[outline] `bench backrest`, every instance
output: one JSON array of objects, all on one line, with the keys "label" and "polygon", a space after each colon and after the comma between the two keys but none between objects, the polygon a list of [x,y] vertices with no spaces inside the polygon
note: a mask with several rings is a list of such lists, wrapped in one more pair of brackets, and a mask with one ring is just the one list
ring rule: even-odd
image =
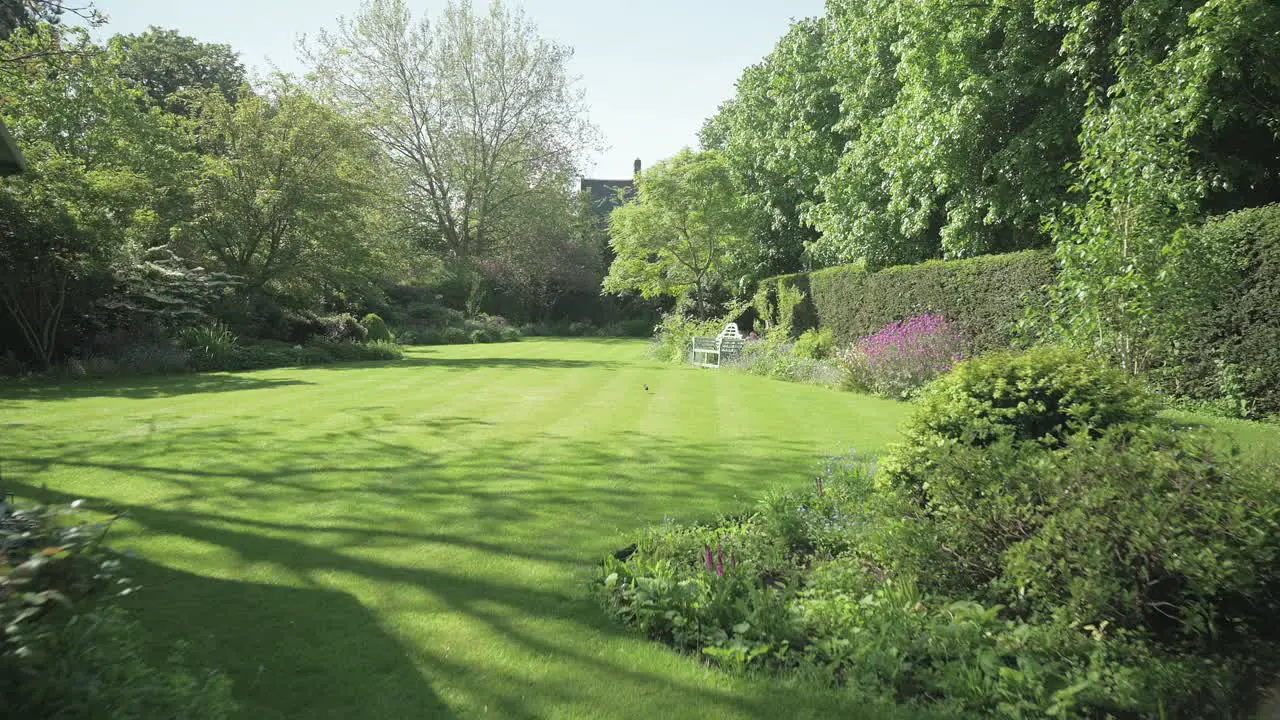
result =
[{"label": "bench backrest", "polygon": [[728,323],[718,338],[723,339],[740,339],[743,337],[736,323]]}]

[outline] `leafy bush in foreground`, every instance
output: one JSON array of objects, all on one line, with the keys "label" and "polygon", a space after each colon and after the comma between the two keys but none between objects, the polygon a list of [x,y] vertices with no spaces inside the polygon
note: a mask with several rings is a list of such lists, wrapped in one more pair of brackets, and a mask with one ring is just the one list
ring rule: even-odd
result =
[{"label": "leafy bush in foreground", "polygon": [[1272,619],[1280,606],[1280,496],[1272,469],[1220,453],[1204,434],[1156,421],[1151,400],[1131,379],[1069,353],[1049,349],[1027,356],[997,356],[973,362],[935,384],[908,427],[907,440],[879,464],[858,457],[830,463],[811,489],[774,491],[753,512],[704,525],[664,525],[605,562],[598,587],[609,610],[650,636],[736,669],[798,670],[919,709],[962,717],[1046,718],[1073,717],[1193,718],[1247,715],[1280,666],[1280,635]]},{"label": "leafy bush in foreground", "polygon": [[1141,383],[1120,371],[1066,348],[1042,347],[1022,353],[997,353],[965,362],[927,389],[907,429],[916,444],[926,444],[925,434],[959,442],[982,445],[1009,434],[1018,441],[1047,439],[1058,442],[1079,431],[1104,429],[1113,425],[1150,422],[1159,406]]},{"label": "leafy bush in foreground", "polygon": [[133,589],[119,574],[119,563],[101,547],[105,526],[78,522],[78,503],[68,507],[20,510],[0,500],[0,624],[6,629],[0,637],[0,716],[30,718],[118,718],[126,720],[157,718],[217,719],[231,717],[235,709],[227,679],[217,674],[191,675],[176,658],[160,668],[146,662],[139,625],[109,602]]}]

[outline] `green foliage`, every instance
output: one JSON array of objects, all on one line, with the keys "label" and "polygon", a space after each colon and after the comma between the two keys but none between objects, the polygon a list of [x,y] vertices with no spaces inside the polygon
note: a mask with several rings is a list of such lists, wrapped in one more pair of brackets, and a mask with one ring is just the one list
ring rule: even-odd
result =
[{"label": "green foliage", "polygon": [[468,332],[464,329],[459,327],[446,327],[440,331],[440,342],[445,345],[460,344],[471,342]]},{"label": "green foliage", "polygon": [[1158,331],[1158,362],[1150,376],[1170,393],[1212,403],[1229,416],[1257,418],[1280,413],[1280,205],[1271,205],[1218,217],[1204,224],[1181,231],[1175,239],[1165,267],[1167,290],[1162,293],[1161,311],[1149,319]]},{"label": "green foliage", "polygon": [[702,147],[723,152],[741,199],[737,209],[749,241],[755,243],[754,262],[747,271],[751,281],[773,274],[794,271],[802,266],[807,244],[820,237],[805,219],[805,211],[819,199],[818,186],[822,179],[834,171],[847,137],[835,128],[841,118],[841,99],[834,89],[835,78],[826,53],[831,41],[832,24],[828,18],[797,20],[765,60],[746,69],[737,84],[736,94],[705,123],[701,136]]},{"label": "green foliage", "polygon": [[1026,357],[996,356],[969,363],[934,385],[906,432],[907,442],[892,452],[878,473],[872,460],[853,458],[832,460],[810,491],[780,490],[767,494],[753,514],[737,515],[707,526],[663,525],[627,552],[606,560],[598,588],[609,610],[654,637],[736,669],[795,669],[917,708],[965,717],[1164,717],[1245,716],[1280,665],[1280,633],[1274,630],[1276,561],[1280,556],[1280,495],[1271,479],[1275,468],[1223,454],[1214,438],[1155,420],[1151,401],[1127,375],[1065,351],[1045,349]]},{"label": "green foliage", "polygon": [[926,313],[941,314],[957,323],[969,339],[968,354],[1007,349],[1013,343],[1016,329],[1029,304],[1043,304],[1047,286],[1054,281],[1054,262],[1051,255],[1038,250],[1011,254],[897,267],[870,274],[858,266],[831,268],[807,274],[783,276],[765,281],[765,288],[793,287],[806,295],[788,315],[796,333],[815,327],[831,330],[837,344],[844,345],[877,332],[889,324]]},{"label": "green foliage", "polygon": [[201,42],[177,32],[152,26],[142,33],[116,36],[111,41],[114,50],[120,54],[119,74],[145,93],[150,103],[167,111],[182,115],[190,113],[193,102],[204,92],[217,92],[233,104],[246,85],[247,77],[235,51],[228,45]]},{"label": "green foliage", "polygon": [[374,342],[394,342],[394,337],[381,317],[373,313],[369,313],[361,320],[361,324],[366,331],[366,336],[369,341]]},{"label": "green foliage", "polygon": [[792,352],[799,357],[814,360],[822,360],[830,357],[835,352],[835,343],[832,331],[828,327],[821,330],[810,329],[803,332],[793,345]]},{"label": "green foliage", "polygon": [[1166,337],[1158,318],[1183,289],[1184,279],[1169,276],[1170,261],[1187,264],[1216,261],[1202,256],[1178,241],[1177,229],[1213,210],[1228,210],[1271,202],[1280,196],[1280,186],[1270,159],[1280,147],[1280,76],[1246,69],[1280,56],[1280,6],[1264,0],[1228,0],[1171,4],[1157,0],[1130,0],[1111,32],[1112,80],[1105,103],[1101,94],[1091,95],[1082,116],[1081,157],[1073,168],[1081,200],[1057,215],[1053,228],[1063,272],[1042,323],[1065,340],[1108,356],[1133,373],[1145,372],[1164,361]]},{"label": "green foliage", "polygon": [[[1059,444],[1074,433],[1103,430],[1114,425],[1150,422],[1159,406],[1139,382],[1100,361],[1090,359],[1072,350],[1042,346],[1023,353],[996,353],[964,362],[926,389],[907,428],[908,437],[923,447],[938,441],[981,446],[1009,436],[1018,441],[1044,441]],[[921,482],[928,472],[922,469]]]},{"label": "green foliage", "polygon": [[348,312],[319,319],[324,327],[323,337],[330,342],[345,342],[358,343],[365,342],[368,338],[368,330],[352,315]]},{"label": "green foliage", "polygon": [[648,169],[639,177],[637,198],[612,212],[610,227],[610,242],[615,258],[603,286],[609,292],[639,291],[645,298],[668,296],[688,300],[699,318],[709,317],[718,293],[737,289],[741,268],[750,253],[736,210],[738,199],[724,156],[716,151],[695,152],[685,149],[674,157]]},{"label": "green foliage", "polygon": [[237,347],[238,339],[226,326],[220,323],[213,323],[206,325],[189,328],[183,331],[179,337],[180,345],[198,362],[207,361],[215,364],[230,354]]},{"label": "green foliage", "polygon": [[0,622],[7,629],[0,641],[0,706],[13,717],[120,718],[188,717],[212,720],[231,717],[235,709],[227,679],[218,673],[190,674],[177,657],[159,668],[147,662],[138,624],[112,605],[113,599],[136,590],[120,573],[120,562],[101,545],[109,524],[85,523],[80,501],[64,507],[16,508],[0,497]]},{"label": "green foliage", "polygon": [[351,287],[385,268],[384,241],[371,214],[378,185],[376,150],[360,126],[284,81],[232,104],[219,94],[205,95],[200,106],[198,135],[203,156],[193,192],[193,213],[180,227],[179,238],[226,271],[243,279],[246,292],[315,300],[317,286]]}]

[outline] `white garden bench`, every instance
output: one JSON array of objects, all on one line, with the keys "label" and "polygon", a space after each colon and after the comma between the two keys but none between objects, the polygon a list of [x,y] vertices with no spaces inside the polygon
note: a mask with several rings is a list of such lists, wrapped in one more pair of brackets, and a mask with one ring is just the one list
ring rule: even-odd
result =
[{"label": "white garden bench", "polygon": [[692,343],[692,363],[708,368],[718,368],[723,361],[732,359],[740,353],[745,342],[736,323],[729,323],[717,337],[694,337]]}]

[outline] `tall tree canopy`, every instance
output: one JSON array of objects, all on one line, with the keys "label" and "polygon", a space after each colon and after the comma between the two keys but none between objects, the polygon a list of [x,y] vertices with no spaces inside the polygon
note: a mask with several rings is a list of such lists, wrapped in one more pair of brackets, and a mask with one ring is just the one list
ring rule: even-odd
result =
[{"label": "tall tree canopy", "polygon": [[707,318],[719,293],[740,291],[738,280],[754,263],[754,249],[746,239],[739,198],[727,160],[720,151],[695,152],[687,149],[670,159],[654,165],[639,177],[637,198],[612,212],[609,239],[615,258],[603,286],[607,292],[639,291],[646,298],[669,296],[690,301],[698,315]]},{"label": "tall tree canopy", "polygon": [[586,117],[583,96],[567,70],[571,49],[541,37],[523,13],[496,2],[480,13],[468,1],[450,2],[437,20],[413,18],[403,0],[370,0],[355,17],[341,20],[336,30],[323,33],[307,48],[323,88],[336,104],[363,122],[388,154],[404,182],[404,205],[426,247],[442,252],[457,268],[479,282],[478,263],[495,247],[517,241],[522,209],[537,197],[556,197],[548,188],[567,186],[596,137]]},{"label": "tall tree canopy", "polygon": [[759,247],[759,265],[752,274],[758,278],[799,269],[807,246],[819,237],[805,215],[816,201],[819,182],[834,171],[847,137],[839,129],[841,100],[834,87],[835,80],[828,67],[827,51],[832,24],[824,18],[796,22],[765,61],[748,68],[738,81],[736,95],[708,120],[700,136],[703,147],[721,150],[742,193],[744,220]]},{"label": "tall tree canopy", "polygon": [[327,287],[341,286],[340,278],[354,268],[367,272],[376,255],[371,234],[366,229],[369,208],[373,207],[379,159],[377,151],[359,126],[283,80],[263,94],[247,94],[234,106],[219,94],[207,95],[198,120],[203,162],[194,186],[194,212],[179,234],[192,253],[209,259],[227,272],[240,277],[248,290],[315,294]]},{"label": "tall tree canopy", "polygon": [[[1099,201],[1099,172],[1140,174],[1148,156],[1134,149],[1140,138],[1161,136],[1161,154],[1181,153],[1175,164],[1204,188],[1182,219],[1277,199],[1275,27],[1280,5],[1264,0],[1005,0],[988,4],[945,0],[830,0],[825,18],[796,23],[765,62],[746,70],[734,98],[707,124],[703,145],[724,150],[746,197],[756,238],[772,271],[863,260],[872,268],[939,257],[955,258],[1050,244],[1062,238],[1064,211]],[[806,258],[798,259],[797,244],[805,242]]]},{"label": "tall tree canopy", "polygon": [[117,70],[120,75],[142,89],[152,103],[170,112],[187,115],[192,102],[207,92],[216,92],[233,103],[247,82],[244,68],[235,52],[227,45],[201,42],[172,30],[166,30],[153,26],[143,33],[115,36],[111,43],[119,52],[120,60]]}]

